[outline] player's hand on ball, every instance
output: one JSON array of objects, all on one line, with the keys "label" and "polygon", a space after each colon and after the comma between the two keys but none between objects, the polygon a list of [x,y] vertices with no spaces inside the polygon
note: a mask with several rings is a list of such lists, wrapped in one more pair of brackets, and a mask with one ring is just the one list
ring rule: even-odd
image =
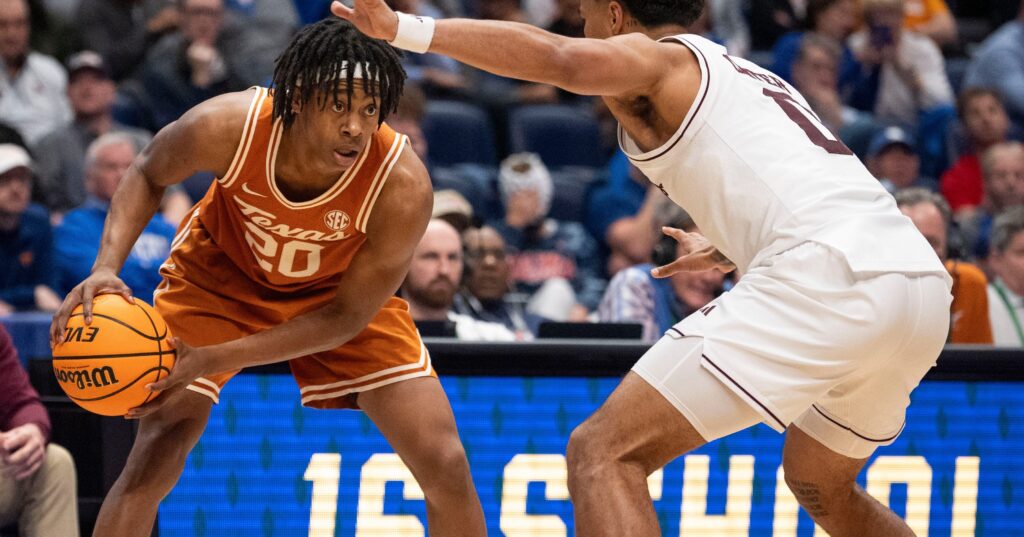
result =
[{"label": "player's hand on ball", "polygon": [[370,37],[390,41],[395,39],[398,29],[398,16],[383,0],[354,0],[354,7],[350,8],[340,1],[335,0],[331,6],[331,11],[335,15],[351,22],[363,33]]},{"label": "player's hand on ball", "polygon": [[4,474],[16,481],[20,481],[29,477],[37,471],[44,461],[46,448],[44,435],[35,423],[28,423],[0,434],[0,456],[2,456],[2,465]]},{"label": "player's hand on ball", "polygon": [[204,367],[209,361],[203,348],[195,348],[188,345],[175,336],[172,341],[176,354],[174,366],[169,375],[146,386],[151,392],[160,392],[147,403],[132,409],[124,417],[128,419],[137,419],[155,412],[160,408],[173,396],[184,389],[196,379],[208,373]]},{"label": "player's hand on ball", "polygon": [[116,274],[108,270],[97,270],[70,291],[53,317],[50,330],[50,343],[52,348],[58,345],[61,341],[67,322],[73,311],[79,304],[83,304],[83,312],[85,323],[89,325],[92,321],[93,298],[98,295],[105,294],[120,294],[128,303],[133,303],[132,291]]},{"label": "player's hand on ball", "polygon": [[698,233],[688,233],[679,229],[668,227],[663,227],[661,232],[675,239],[684,253],[673,262],[656,268],[652,269],[652,275],[658,278],[665,278],[684,271],[701,271],[716,269],[726,273],[735,270],[735,265],[712,245],[704,236]]}]

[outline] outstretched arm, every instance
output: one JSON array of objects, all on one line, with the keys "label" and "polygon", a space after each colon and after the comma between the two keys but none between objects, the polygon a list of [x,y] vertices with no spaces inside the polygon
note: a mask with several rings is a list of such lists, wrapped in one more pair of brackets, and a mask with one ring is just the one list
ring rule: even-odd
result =
[{"label": "outstretched arm", "polygon": [[[615,96],[643,92],[655,86],[666,71],[665,59],[657,42],[642,34],[632,33],[605,39],[585,39],[560,36],[526,24],[510,22],[461,19],[437,20],[429,51],[451,57],[465,64],[506,77],[554,85],[572,92],[585,95]],[[355,0],[354,9],[335,1],[331,7],[334,14],[351,22],[361,31],[371,37],[393,41],[398,32],[398,16],[381,0]]]}]

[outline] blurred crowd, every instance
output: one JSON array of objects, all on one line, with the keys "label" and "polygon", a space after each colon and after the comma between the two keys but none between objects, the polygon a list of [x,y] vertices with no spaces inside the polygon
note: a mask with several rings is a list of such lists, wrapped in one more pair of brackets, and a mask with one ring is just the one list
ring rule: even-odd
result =
[{"label": "blurred crowd", "polygon": [[[655,280],[648,269],[676,258],[676,243],[659,231],[665,225],[698,232],[689,218],[638,171],[617,148],[614,121],[599,99],[572,95],[551,86],[516,81],[475,70],[434,54],[404,56],[410,83],[390,126],[407,135],[430,171],[435,188],[435,213],[401,290],[418,322],[459,338],[474,340],[528,340],[538,336],[546,322],[633,323],[647,341],[729,289],[740,274],[690,273]],[[730,52],[774,71],[800,91],[826,126],[855,152],[929,240],[955,280],[950,342],[1024,347],[1024,145],[1024,6],[1013,0],[710,0],[705,14],[691,30],[723,44]],[[329,0],[0,0],[0,275],[0,315],[27,310],[54,311],[65,293],[88,274],[98,250],[104,218],[121,176],[153,134],[196,104],[215,95],[269,83],[275,59],[300,25],[328,16]],[[462,16],[524,22],[568,36],[584,35],[577,0],[388,0],[397,10],[439,18]],[[209,186],[213,177],[202,173],[169,190],[160,211],[145,228],[121,274],[139,298],[150,301],[178,223]]]}]

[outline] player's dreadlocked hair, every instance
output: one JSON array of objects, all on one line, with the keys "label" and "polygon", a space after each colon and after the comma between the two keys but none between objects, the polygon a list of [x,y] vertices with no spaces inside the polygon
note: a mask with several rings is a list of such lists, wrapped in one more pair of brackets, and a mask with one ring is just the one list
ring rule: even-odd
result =
[{"label": "player's dreadlocked hair", "polygon": [[[387,115],[395,111],[403,90],[406,74],[401,65],[399,52],[384,41],[370,38],[361,33],[349,22],[334,18],[329,18],[307,26],[300,31],[277,60],[273,78],[274,93],[273,116],[282,119],[286,127],[291,125],[295,118],[292,102],[296,101],[304,106],[314,100],[321,110],[336,103],[350,103],[353,95],[356,66],[362,71],[362,87],[365,93],[376,100],[379,108],[379,123],[383,122]],[[344,100],[339,90],[343,82],[345,90]]]}]

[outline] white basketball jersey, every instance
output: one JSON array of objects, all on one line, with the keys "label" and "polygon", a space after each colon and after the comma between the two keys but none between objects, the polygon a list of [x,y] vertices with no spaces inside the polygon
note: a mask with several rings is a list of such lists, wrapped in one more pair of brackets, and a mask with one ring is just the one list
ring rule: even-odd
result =
[{"label": "white basketball jersey", "polygon": [[666,37],[690,48],[698,60],[702,75],[696,100],[677,131],[663,146],[645,153],[619,128],[620,145],[633,163],[691,215],[701,232],[742,270],[757,265],[766,258],[806,241],[818,242],[841,253],[853,272],[947,273],[934,252],[909,219],[900,213],[893,198],[852,153],[825,128],[801,95],[781,78],[747,61],[727,55],[725,48],[696,35]]}]

